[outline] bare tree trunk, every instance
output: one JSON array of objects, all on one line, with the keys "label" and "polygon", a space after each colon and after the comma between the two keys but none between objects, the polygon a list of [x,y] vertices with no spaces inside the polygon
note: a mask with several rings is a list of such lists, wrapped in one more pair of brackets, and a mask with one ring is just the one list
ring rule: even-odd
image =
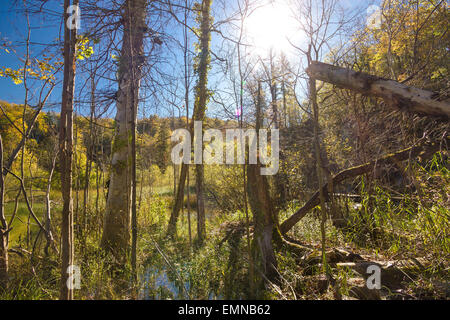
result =
[{"label": "bare tree trunk", "polygon": [[180,177],[176,195],[175,202],[170,218],[168,226],[167,235],[172,237],[176,235],[177,229],[176,225],[178,220],[179,214],[183,205],[184,199],[184,190],[186,179],[188,173],[189,165],[182,163],[181,168]]},{"label": "bare tree trunk", "polygon": [[7,235],[8,231],[8,223],[4,211],[4,178],[2,173],[3,163],[3,147],[2,138],[0,134],[0,224],[1,222],[0,229],[0,288],[6,289],[8,284],[8,239]]},{"label": "bare tree trunk", "polygon": [[[64,71],[63,92],[61,108],[59,144],[61,179],[61,187],[63,203],[61,233],[62,249],[62,262],[61,277],[60,300],[69,300],[73,299],[73,288],[67,284],[69,276],[68,271],[69,266],[73,265],[73,255],[74,251],[73,242],[73,211],[72,188],[72,168],[73,146],[73,106],[75,81],[76,59],[75,50],[76,52],[77,31],[74,27],[71,31],[67,26],[67,22],[69,18],[67,11],[70,5],[70,0],[64,0]],[[72,5],[78,5],[79,0],[74,0]]]},{"label": "bare tree trunk", "polygon": [[440,101],[435,93],[412,87],[406,85],[392,80],[385,79],[375,76],[315,61],[307,68],[307,73],[315,79],[331,83],[339,87],[356,91],[365,94],[380,97],[384,99],[387,105],[391,107],[416,113],[447,118],[450,117],[450,103],[448,100]]},{"label": "bare tree trunk", "polygon": [[[247,167],[247,190],[249,202],[253,214],[254,230],[253,259],[256,268],[260,270],[269,281],[276,281],[278,277],[277,266],[277,262],[274,249],[274,235],[277,228],[277,222],[275,216],[275,211],[270,194],[267,177],[260,174],[260,164],[249,164]],[[261,106],[262,102],[260,82],[258,88],[256,107],[256,133],[261,128],[262,118],[261,120],[262,113]]]},{"label": "bare tree trunk", "polygon": [[[26,45],[26,57],[24,65],[23,77],[24,77],[23,81],[25,91],[25,95],[23,108],[22,121],[22,132],[26,132],[26,112],[28,104],[29,95],[28,80],[28,75],[26,71],[26,66],[28,65],[30,57],[30,41],[31,31],[29,17],[27,12],[26,14],[26,18],[28,30],[27,34]],[[22,139],[23,143],[21,150],[21,162],[20,167],[21,179],[25,185],[24,176],[24,160],[27,138],[25,134]],[[30,215],[28,215],[27,224],[26,242],[27,248],[29,248],[30,240]]]},{"label": "bare tree trunk", "polygon": [[[29,167],[28,165],[29,170],[30,180],[29,194],[30,200],[30,205],[33,209],[34,198],[33,197],[33,182],[32,165],[33,157],[31,154],[30,158]],[[32,239],[32,234],[30,222],[31,220],[31,216],[29,212],[27,220],[27,245],[28,247]]]},{"label": "bare tree trunk", "polygon": [[[135,76],[136,76],[134,68],[135,63],[134,58],[134,51],[131,43],[130,42],[131,64],[131,106],[130,104],[132,122],[131,123],[131,196],[131,229],[132,233],[131,244],[131,264],[133,280],[136,282],[138,277],[137,274],[137,237],[138,233],[137,208],[137,183],[136,166],[137,162],[136,137],[136,131],[137,115],[139,95],[139,87],[135,86],[136,81]],[[143,54],[143,33],[139,45],[142,46],[139,52]],[[129,17],[130,26],[132,25],[131,16],[130,14]],[[132,33],[132,27],[130,27],[130,36]],[[142,21],[145,23],[145,14]]]},{"label": "bare tree trunk", "polygon": [[[74,215],[74,228],[76,228],[75,236],[82,237],[82,224],[81,219],[79,213],[79,196],[80,184],[79,173],[81,170],[79,167],[80,156],[79,158],[77,152],[75,152],[73,159],[73,171],[72,176],[75,177],[74,185],[75,193],[75,207],[73,215]],[[75,127],[74,150],[78,150],[78,131],[79,127],[76,121],[74,122]]]},{"label": "bare tree trunk", "polygon": [[203,244],[206,237],[206,226],[205,207],[205,203],[204,180],[204,165],[196,165],[195,168],[196,185],[197,203],[197,233],[199,246]]},{"label": "bare tree trunk", "polygon": [[116,132],[112,154],[112,169],[105,215],[105,220],[101,246],[115,258],[115,262],[120,265],[126,265],[130,244],[130,232],[132,201],[135,197],[132,193],[133,167],[133,158],[129,141],[133,139],[133,130],[136,121],[141,73],[141,69],[144,63],[143,48],[144,31],[146,30],[145,20],[146,14],[146,0],[127,0],[124,7],[124,13],[122,21],[124,28],[119,70],[119,89],[117,95]]},{"label": "bare tree trunk", "polygon": [[[184,13],[185,15],[184,19],[185,23],[184,32],[184,72],[185,90],[186,124],[186,128],[189,129],[189,91],[190,87],[189,78],[189,73],[190,69],[188,63],[188,37],[187,20],[188,4],[187,0],[185,0],[186,9]],[[189,243],[190,253],[192,249],[192,231],[191,222],[190,183],[190,176],[189,165],[186,165],[187,193],[187,215],[188,225]],[[180,182],[183,169],[184,164],[182,164],[180,176]],[[183,201],[184,201],[184,194],[180,194]],[[184,189],[184,181],[182,185],[182,189]]]},{"label": "bare tree trunk", "polygon": [[[244,202],[245,224],[248,264],[249,298],[253,298],[256,294],[255,289],[255,267],[254,258],[252,252],[252,243],[250,233],[250,224],[248,194],[249,183],[247,175],[248,173],[248,168],[245,162],[242,166],[242,184],[244,195]],[[244,74],[242,68],[242,62],[241,45],[244,33],[244,25],[249,7],[246,1],[244,8],[240,8],[240,28],[239,37],[236,46],[237,60],[239,76],[239,85],[240,93],[238,98],[236,101],[237,105],[239,128],[243,129],[243,118],[244,114],[243,109],[244,79]],[[244,155],[245,146],[244,139],[241,135],[240,145],[241,143],[241,151]],[[258,82],[258,98],[260,93],[260,85]],[[234,252],[230,256],[230,261],[233,261]],[[257,102],[257,107],[259,107],[261,103]],[[257,125],[259,117],[257,112]]]},{"label": "bare tree trunk", "polygon": [[[95,81],[93,72],[91,70],[91,103],[89,123],[89,137],[88,139],[89,143],[87,151],[85,169],[85,174],[83,204],[83,208],[82,229],[85,234],[87,233],[87,227],[89,224],[88,217],[88,211],[90,191],[89,189],[90,179],[92,168],[92,162],[95,140],[94,128],[95,104]],[[83,237],[83,241],[85,241],[87,237]]]},{"label": "bare tree trunk", "polygon": [[283,110],[284,116],[283,114],[284,120],[284,128],[286,128],[288,127],[287,106],[287,100],[286,85],[286,81],[284,78],[284,72],[286,71],[283,71],[283,77],[281,85],[283,86],[281,88],[283,100]]},{"label": "bare tree trunk", "polygon": [[263,272],[266,278],[273,282],[278,276],[276,269],[277,265],[273,242],[274,240],[273,236],[276,226],[276,222],[274,218],[275,211],[270,197],[269,188],[266,176],[260,175],[260,165],[249,164],[247,171],[248,188],[249,202],[253,213],[254,231],[254,246],[253,253],[254,257],[253,260],[256,264],[256,268]]},{"label": "bare tree trunk", "polygon": [[177,183],[177,168],[175,164],[173,162],[172,166],[173,172],[173,196],[176,197],[177,191],[176,187]]},{"label": "bare tree trunk", "polygon": [[[324,194],[323,189],[323,163],[321,154],[321,150],[319,134],[320,127],[319,122],[319,111],[317,99],[316,79],[310,76],[309,81],[309,98],[312,108],[313,113],[314,131],[314,145],[316,160],[316,168],[319,190],[319,194],[321,217],[320,229],[321,231],[322,259],[322,263],[323,269],[326,273],[328,277],[329,276],[326,258],[326,240],[325,225],[327,217],[327,210],[325,204],[326,203]],[[311,64],[311,45],[308,54],[308,63]]]},{"label": "bare tree trunk", "polygon": [[[198,80],[195,90],[195,95],[194,112],[193,117],[194,121],[203,121],[205,116],[206,106],[209,95],[207,91],[208,71],[210,60],[210,47],[211,27],[210,10],[211,0],[203,0],[201,4],[200,43],[201,50],[199,56],[199,64],[197,68]],[[201,245],[206,236],[204,198],[204,188],[203,184],[204,178],[204,174],[203,165],[195,165],[197,201],[197,212],[198,216],[197,223],[199,244]],[[181,208],[183,204],[184,196],[184,188],[188,167],[188,165],[183,164],[181,169],[179,185],[175,203],[169,222],[167,234],[170,236],[176,235],[176,225]],[[192,121],[191,126],[191,139],[195,138],[192,135],[194,123]]]},{"label": "bare tree trunk", "polygon": [[[192,247],[192,239],[190,209],[190,196],[189,165],[182,162],[181,167],[179,181],[177,191],[175,197],[175,201],[169,222],[168,227],[167,235],[172,237],[172,236],[176,235],[177,226],[176,226],[180,212],[183,206],[184,200],[184,189],[187,181],[187,200],[189,239],[190,247]],[[188,2],[185,0],[184,25],[184,71],[186,115],[186,129],[190,131],[191,137],[191,146],[193,141],[193,123],[189,125],[189,91],[190,87],[189,82],[188,48],[188,35],[187,22]],[[194,107],[194,114],[195,112],[195,105]]]},{"label": "bare tree trunk", "polygon": [[[281,119],[280,110],[279,112],[277,97],[278,97],[277,88],[277,77],[274,65],[274,58],[272,50],[270,53],[270,70],[265,72],[268,74],[269,84],[271,96],[271,103],[273,115],[273,125],[276,130],[280,128]],[[276,193],[275,204],[278,208],[282,208],[286,200],[286,180],[283,173],[281,169],[274,177],[274,181]],[[280,155],[280,162],[283,163],[283,153],[281,150]],[[284,91],[283,93],[284,101],[285,101]]]},{"label": "bare tree trunk", "polygon": [[45,228],[47,231],[46,238],[47,242],[45,247],[44,250],[45,255],[48,256],[49,252],[49,248],[54,240],[53,235],[51,229],[51,206],[50,195],[52,179],[56,163],[58,153],[55,149],[48,180],[47,181],[46,200],[46,209],[45,224]]},{"label": "bare tree trunk", "polygon": [[95,203],[96,213],[96,217],[98,217],[99,213],[99,202],[100,192],[99,188],[100,182],[100,166],[98,161],[100,161],[97,157],[96,170],[96,194]]},{"label": "bare tree trunk", "polygon": [[[201,49],[198,69],[197,72],[199,76],[198,82],[196,88],[196,95],[194,111],[194,121],[204,121],[207,101],[209,96],[207,87],[208,77],[208,72],[210,60],[211,21],[210,14],[211,0],[203,0],[201,6],[201,23],[200,27],[201,31],[200,42],[200,49]],[[203,164],[198,164],[195,166],[196,182],[197,204],[197,227],[198,231],[197,233],[199,245],[202,245],[206,237],[205,199],[204,184],[204,168]]]},{"label": "bare tree trunk", "polygon": [[187,211],[188,229],[189,241],[189,245],[190,251],[192,248],[192,233],[191,220],[190,193],[190,185],[189,166],[187,166]]}]

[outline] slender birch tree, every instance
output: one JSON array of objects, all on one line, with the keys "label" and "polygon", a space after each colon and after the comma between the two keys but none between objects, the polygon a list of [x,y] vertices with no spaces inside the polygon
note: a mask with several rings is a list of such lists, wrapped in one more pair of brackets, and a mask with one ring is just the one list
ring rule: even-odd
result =
[{"label": "slender birch tree", "polygon": [[[76,53],[77,31],[76,24],[69,28],[71,15],[69,8],[71,4],[70,0],[64,0],[64,73],[62,99],[59,132],[59,145],[61,180],[61,188],[63,200],[62,221],[61,227],[62,259],[60,298],[62,300],[69,300],[73,299],[73,288],[68,284],[69,276],[69,267],[73,265],[73,257],[74,253],[73,240],[73,211],[72,188],[72,170],[73,148],[73,110],[76,64]],[[73,0],[73,6],[78,6],[79,0]]]},{"label": "slender birch tree", "polygon": [[6,289],[8,280],[8,241],[7,235],[8,229],[8,225],[4,211],[4,181],[3,174],[1,173],[3,166],[3,147],[2,138],[0,134],[0,197],[0,257],[0,288]]}]

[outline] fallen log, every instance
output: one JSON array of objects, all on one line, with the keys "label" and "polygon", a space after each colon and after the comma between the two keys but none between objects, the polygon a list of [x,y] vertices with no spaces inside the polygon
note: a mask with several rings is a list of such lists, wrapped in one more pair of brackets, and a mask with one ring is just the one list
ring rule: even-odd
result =
[{"label": "fallen log", "polygon": [[373,272],[368,272],[368,268],[375,265],[379,267],[381,272],[381,282],[382,286],[392,289],[397,289],[402,287],[402,283],[412,281],[419,274],[424,272],[431,264],[431,262],[423,258],[414,258],[412,259],[382,262],[372,261],[361,261],[353,262],[337,263],[335,267],[342,268],[348,268],[352,269],[361,275],[366,280]]},{"label": "fallen log", "polygon": [[[341,198],[356,199],[356,201],[361,200],[362,196],[357,194],[351,194],[337,193],[333,193],[333,197],[337,198]],[[400,197],[392,196],[389,198],[392,200],[397,200],[399,201],[404,200],[404,197]],[[370,196],[373,197],[375,196]]]},{"label": "fallen log", "polygon": [[426,115],[450,118],[450,100],[442,101],[438,100],[438,94],[428,91],[403,84],[393,80],[386,79],[365,73],[328,64],[315,61],[311,63],[307,71],[308,75],[313,78],[336,85],[341,88],[348,89],[367,95],[383,98],[387,105],[391,107],[410,112]]},{"label": "fallen log", "polygon": [[[432,155],[439,150],[439,145],[430,145],[428,146],[417,146],[408,148],[372,161],[365,164],[344,170],[337,174],[332,180],[333,186],[347,179],[355,177],[369,172],[373,170],[375,166],[394,162],[395,163],[420,156],[425,157]],[[307,202],[304,206],[299,209],[291,216],[280,225],[280,230],[284,235],[307,214],[312,209],[320,204],[319,196],[320,192],[316,191],[312,197]],[[328,190],[328,182],[321,188],[327,201],[329,199]]]},{"label": "fallen log", "polygon": [[[349,252],[343,249],[339,248],[333,248],[326,251],[327,264],[334,264],[348,262],[353,262],[364,261],[364,258],[359,255],[352,252]],[[314,267],[322,263],[322,253],[316,250],[309,255],[304,257],[303,261],[300,264],[306,268]]]}]

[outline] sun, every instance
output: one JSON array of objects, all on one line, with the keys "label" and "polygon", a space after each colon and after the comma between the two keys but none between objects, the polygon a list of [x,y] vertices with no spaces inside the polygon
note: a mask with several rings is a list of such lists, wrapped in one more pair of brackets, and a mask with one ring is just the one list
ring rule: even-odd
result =
[{"label": "sun", "polygon": [[298,30],[298,23],[294,17],[292,12],[286,2],[282,0],[269,2],[265,5],[254,10],[249,16],[244,23],[247,42],[252,46],[253,53],[260,56],[266,56],[270,50],[276,52],[282,52],[286,53],[292,49],[290,42],[300,34]]}]

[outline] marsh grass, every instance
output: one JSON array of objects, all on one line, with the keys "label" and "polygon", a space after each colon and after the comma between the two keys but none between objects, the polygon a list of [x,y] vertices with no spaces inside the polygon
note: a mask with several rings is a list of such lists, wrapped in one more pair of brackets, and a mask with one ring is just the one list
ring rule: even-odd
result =
[{"label": "marsh grass", "polygon": [[[75,290],[76,299],[178,299],[182,298],[201,299],[245,299],[249,297],[248,264],[246,243],[244,235],[235,242],[223,241],[227,233],[225,226],[245,220],[245,214],[239,210],[224,210],[218,206],[217,200],[222,201],[240,190],[240,182],[232,179],[236,172],[230,167],[222,177],[218,176],[217,168],[210,168],[206,175],[209,180],[208,187],[216,193],[217,199],[208,194],[208,209],[207,222],[208,238],[204,246],[200,247],[195,242],[197,225],[195,188],[191,185],[190,191],[192,247],[189,243],[186,194],[175,240],[166,238],[166,230],[173,202],[173,172],[168,168],[164,174],[153,168],[151,172],[143,171],[137,175],[143,177],[150,173],[156,176],[151,185],[148,178],[143,178],[144,186],[138,189],[138,223],[139,227],[138,250],[139,281],[134,283],[129,269],[123,270],[122,277],[126,283],[121,290],[117,290],[117,280],[109,273],[108,265],[113,262],[99,247],[106,193],[102,188],[97,209],[96,204],[96,188],[91,189],[87,211],[83,212],[83,190],[75,191],[74,196],[78,201],[77,219],[87,219],[84,227],[78,222],[74,228],[80,228],[76,240],[75,263],[81,267],[81,290]],[[381,259],[402,259],[424,256],[432,260],[432,267],[428,269],[409,285],[408,290],[423,297],[442,296],[435,292],[433,283],[448,281],[449,242],[449,216],[448,212],[449,172],[443,160],[436,156],[431,163],[413,168],[421,194],[432,194],[430,198],[420,197],[420,193],[405,194],[401,200],[396,199],[388,189],[375,184],[370,195],[363,188],[361,202],[338,202],[338,208],[344,215],[346,223],[344,227],[336,227],[329,218],[326,224],[326,248],[343,248],[349,251]],[[36,246],[36,254],[33,259],[28,255],[11,254],[11,273],[10,290],[0,293],[0,299],[57,299],[60,273],[58,256],[53,250],[47,258],[43,254],[43,236]],[[331,292],[320,292],[316,290],[311,277],[320,276],[321,268],[312,269],[310,276],[303,275],[296,257],[287,252],[277,252],[277,261],[281,282],[279,286],[268,286],[260,297],[270,299],[333,299]],[[320,253],[320,219],[314,209],[300,221],[290,232],[290,236],[312,246],[315,253]],[[28,210],[22,200],[18,205],[17,217],[11,233],[11,247],[29,248],[24,241],[27,229]],[[350,281],[357,276],[354,271],[340,268],[332,270],[342,295],[349,295]],[[51,191],[53,228],[57,244],[59,244],[60,192]],[[293,200],[279,215],[280,222],[293,214],[303,203]],[[42,196],[37,193],[32,207],[41,219],[45,209]],[[6,216],[10,216],[14,207],[13,199],[9,197],[6,207]],[[33,235],[37,234],[37,226],[30,224]],[[436,189],[435,185],[441,185],[442,189]],[[234,208],[234,203],[228,208]]]}]

